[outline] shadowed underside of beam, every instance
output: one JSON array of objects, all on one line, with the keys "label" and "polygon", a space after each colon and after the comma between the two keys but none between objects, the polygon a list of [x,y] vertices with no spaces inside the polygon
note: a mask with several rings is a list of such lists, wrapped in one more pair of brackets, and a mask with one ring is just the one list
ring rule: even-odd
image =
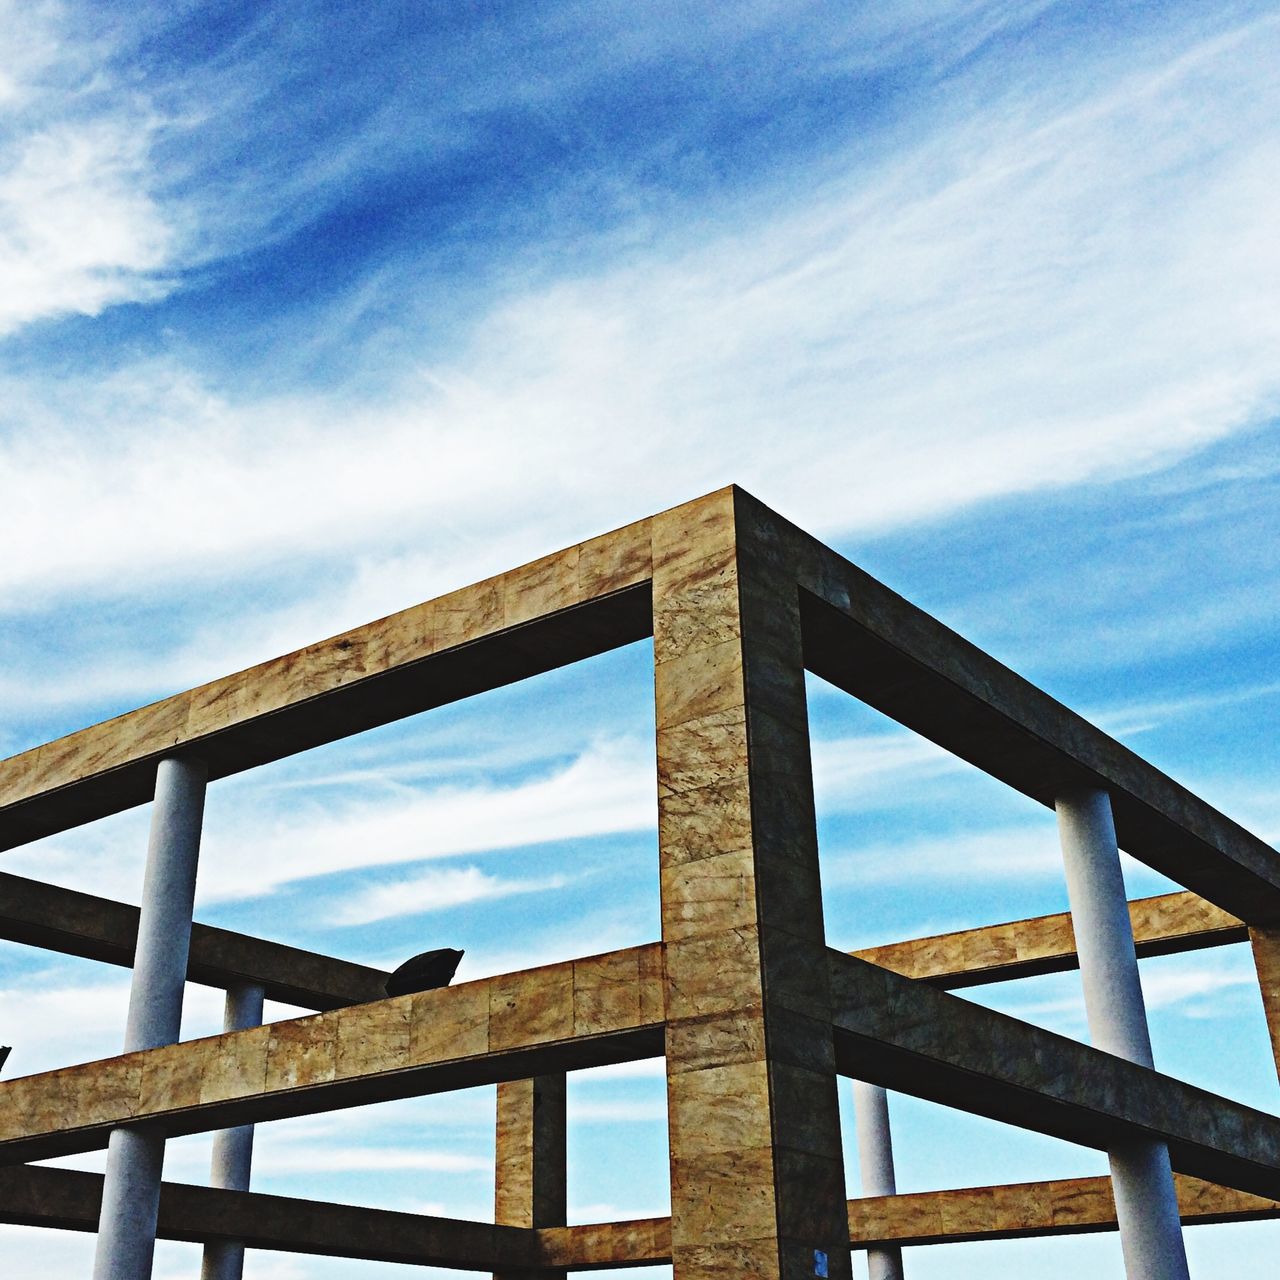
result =
[{"label": "shadowed underside of beam", "polygon": [[156,761],[183,749],[199,755],[216,779],[604,652],[650,635],[653,624],[648,584],[651,570],[647,522],[640,522],[444,596],[24,752],[0,763],[0,850],[147,802],[153,793]]},{"label": "shadowed underside of beam", "polygon": [[[533,1230],[300,1199],[166,1183],[161,1192],[159,1237],[202,1243],[236,1238],[259,1249],[488,1271],[503,1267],[610,1268],[671,1262],[670,1219],[658,1218]],[[851,1246],[858,1249],[886,1244],[920,1245],[1108,1231],[1116,1228],[1114,1203],[1108,1178],[1095,1177],[850,1200],[847,1205]],[[95,1173],[36,1166],[0,1169],[0,1223],[96,1231],[103,1178]],[[1181,1219],[1188,1225],[1280,1218],[1280,1203],[1180,1175],[1176,1178]]]},{"label": "shadowed underside of beam", "polygon": [[[145,802],[151,794],[156,760],[186,749],[203,757],[214,779],[590,656],[652,634],[653,521],[644,520],[440,598],[27,751],[0,764],[0,850]],[[1094,726],[742,491],[731,488],[740,536],[800,587],[805,663],[811,670],[1017,789],[1049,805],[1068,786],[1102,787],[1110,793],[1120,842],[1131,854],[1252,924],[1280,923],[1280,860],[1274,850]]]},{"label": "shadowed underside of beam", "polygon": [[1218,1096],[842,953],[829,952],[838,1067],[846,1074],[962,1110],[1103,1150],[1128,1139],[1153,1139],[1167,1143],[1175,1170],[1267,1197],[1280,1196],[1280,1119]]},{"label": "shadowed underside of beam", "polygon": [[[529,1266],[538,1259],[537,1237],[532,1231],[476,1222],[164,1182],[161,1193],[158,1234],[162,1238],[196,1242],[239,1241],[252,1248],[486,1271]],[[0,1222],[84,1231],[97,1231],[103,1179],[101,1174],[37,1166],[0,1169]]]},{"label": "shadowed underside of beam", "polygon": [[[263,986],[267,998],[309,1009],[326,1010],[383,998],[386,973],[377,969],[196,922],[192,927],[188,971],[189,980],[220,987],[247,981]],[[0,872],[0,938],[125,967],[132,965],[140,911],[139,907]]]}]

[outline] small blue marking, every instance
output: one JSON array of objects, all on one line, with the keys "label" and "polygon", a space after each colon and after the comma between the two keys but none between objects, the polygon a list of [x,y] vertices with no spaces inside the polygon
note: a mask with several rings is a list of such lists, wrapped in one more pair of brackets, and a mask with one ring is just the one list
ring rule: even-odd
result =
[{"label": "small blue marking", "polygon": [[814,1276],[824,1278],[828,1277],[828,1255],[824,1251],[814,1249]]}]

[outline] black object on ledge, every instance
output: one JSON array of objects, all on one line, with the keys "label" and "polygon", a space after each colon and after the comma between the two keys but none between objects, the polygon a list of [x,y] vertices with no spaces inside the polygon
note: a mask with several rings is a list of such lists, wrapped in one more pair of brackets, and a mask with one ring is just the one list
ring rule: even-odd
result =
[{"label": "black object on ledge", "polygon": [[447,986],[453,978],[464,952],[456,949],[442,948],[424,952],[414,956],[398,967],[386,980],[385,989],[388,996],[398,996]]}]

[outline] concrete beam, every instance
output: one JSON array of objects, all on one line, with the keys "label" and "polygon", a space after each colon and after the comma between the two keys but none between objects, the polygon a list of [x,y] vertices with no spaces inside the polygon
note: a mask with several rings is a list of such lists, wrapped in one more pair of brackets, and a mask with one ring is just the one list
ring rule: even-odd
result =
[{"label": "concrete beam", "polygon": [[[924,980],[947,990],[1079,968],[1070,913],[1066,912],[865,948],[850,954],[908,977]],[[1246,941],[1250,932],[1242,921],[1192,893],[1178,892],[1130,901],[1129,912],[1138,957],[1165,955]]]},{"label": "concrete beam", "polygon": [[[1118,1227],[1109,1177],[1084,1178],[948,1190],[851,1200],[848,1209],[851,1244],[858,1249],[887,1244],[920,1245],[962,1241],[991,1240],[1112,1231]],[[1185,1175],[1175,1175],[1179,1214],[1184,1226],[1280,1218],[1280,1201],[1226,1188]]]},{"label": "concrete beam", "polygon": [[[468,1221],[172,1183],[161,1186],[159,1237],[201,1243],[218,1242],[246,1232],[257,1249],[488,1271],[508,1267],[598,1269],[663,1264],[672,1261],[669,1217],[530,1230]],[[1107,1177],[1095,1177],[848,1200],[849,1241],[854,1248],[1020,1238],[1116,1230],[1114,1206]],[[96,1230],[102,1175],[41,1165],[0,1169],[0,1223],[90,1232]],[[1280,1218],[1280,1202],[1176,1175],[1180,1214],[1185,1226]]]},{"label": "concrete beam", "polygon": [[1271,847],[1074,712],[750,496],[738,491],[740,508],[752,508],[756,544],[800,585],[805,663],[809,670],[1050,808],[1063,790],[1103,788],[1111,795],[1119,843],[1128,853],[1253,925],[1280,922],[1280,856]]},{"label": "concrete beam", "polygon": [[[268,998],[300,1007],[323,1011],[383,998],[387,972],[228,930],[193,923],[187,973],[187,980],[223,988],[249,983],[262,986]],[[139,916],[139,907],[0,872],[0,938],[48,950],[128,967],[133,963]]]},{"label": "concrete beam", "polygon": [[171,1136],[410,1096],[660,1055],[663,1043],[662,949],[654,944],[200,1039],[0,1083],[0,1163],[15,1163],[102,1148],[113,1125],[145,1123]]},{"label": "concrete beam", "polygon": [[157,759],[190,750],[207,762],[212,780],[591,656],[648,636],[651,632],[649,523],[644,520],[452,593],[32,749],[0,763],[0,850],[132,807],[148,799]]},{"label": "concrete beam", "polygon": [[[538,1256],[537,1236],[533,1231],[469,1221],[166,1182],[161,1189],[157,1235],[161,1238],[213,1244],[237,1239],[256,1249],[436,1266],[479,1271],[530,1265]],[[32,1166],[0,1169],[0,1222],[89,1232],[96,1231],[103,1179],[99,1174],[52,1167]]]},{"label": "concrete beam", "polygon": [[1166,1141],[1175,1170],[1258,1195],[1280,1198],[1280,1119],[1145,1068],[838,952],[829,952],[837,1057],[843,1073],[916,1096],[1102,1150],[1129,1139]]}]

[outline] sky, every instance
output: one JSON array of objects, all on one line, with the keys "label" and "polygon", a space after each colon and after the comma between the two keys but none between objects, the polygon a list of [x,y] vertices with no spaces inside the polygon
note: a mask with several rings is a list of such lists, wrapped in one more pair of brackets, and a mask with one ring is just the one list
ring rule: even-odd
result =
[{"label": "sky", "polygon": [[[1280,77],[1280,7],[1273,3],[1051,3],[1045,0],[679,3],[76,3],[0,0],[0,749],[6,756],[736,481],[1275,844],[1280,837],[1280,538]],[[429,946],[463,946],[462,980],[658,937],[651,647],[644,643],[212,785],[208,803],[197,918],[389,968]],[[1066,908],[1052,815],[813,678],[810,699],[828,941],[849,948]],[[259,1126],[255,1189],[485,1219],[492,1214],[492,1089]],[[1247,951],[1238,946],[1142,963],[1158,1068],[1272,1111],[1277,1085]],[[575,1075],[570,1092],[571,1221],[665,1214],[665,1104],[659,1063]],[[127,972],[0,944],[0,1030],[13,1076],[119,1052]],[[1103,1172],[1099,1154],[893,1095],[899,1183],[904,1191]],[[148,819],[139,809],[0,856],[0,868],[136,902]],[[1115,1235],[909,1250],[910,1279],[1123,1274]],[[1271,1274],[1280,1224],[1189,1229],[1193,1276]],[[1075,974],[967,991],[966,996],[1079,1038],[1087,1035]],[[6,1277],[89,1274],[92,1237],[0,1227]],[[250,1253],[249,1280],[393,1279],[408,1268]],[[171,1142],[166,1177],[204,1181],[208,1139]],[[189,986],[183,1036],[217,1029],[220,995]],[[196,1275],[196,1247],[161,1244],[156,1277]],[[1131,896],[1169,889],[1153,871],[1125,863]],[[843,1098],[850,1194],[858,1192],[849,1097]]]}]

